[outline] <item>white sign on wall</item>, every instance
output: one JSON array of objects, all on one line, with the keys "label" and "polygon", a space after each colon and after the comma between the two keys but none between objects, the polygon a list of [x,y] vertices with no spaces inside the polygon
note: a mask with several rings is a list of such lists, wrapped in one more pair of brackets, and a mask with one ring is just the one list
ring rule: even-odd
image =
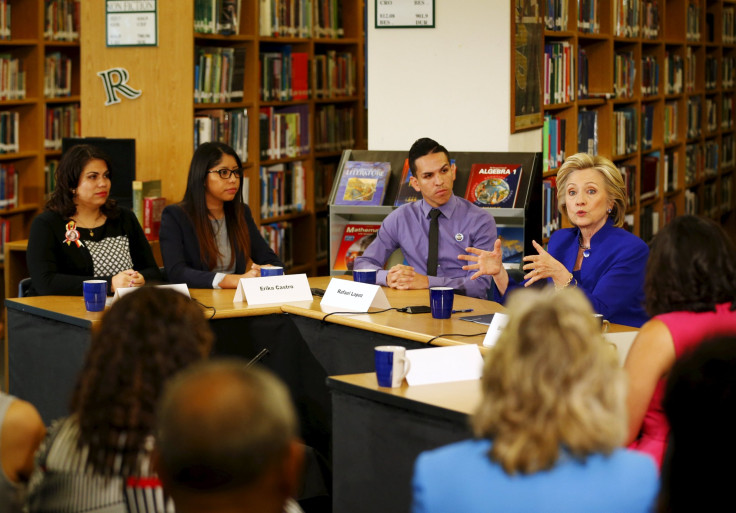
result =
[{"label": "white sign on wall", "polygon": [[375,28],[434,28],[435,24],[434,13],[435,12],[434,5],[435,0],[375,0]]},{"label": "white sign on wall", "polygon": [[106,38],[107,46],[157,46],[157,0],[106,0]]}]

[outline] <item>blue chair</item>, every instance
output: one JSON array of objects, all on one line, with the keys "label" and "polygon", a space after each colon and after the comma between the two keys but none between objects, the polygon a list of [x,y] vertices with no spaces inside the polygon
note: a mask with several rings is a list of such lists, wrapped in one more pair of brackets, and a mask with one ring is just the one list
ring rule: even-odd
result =
[{"label": "blue chair", "polygon": [[19,282],[18,289],[18,297],[27,297],[27,296],[32,284],[32,279],[29,277],[23,279]]}]

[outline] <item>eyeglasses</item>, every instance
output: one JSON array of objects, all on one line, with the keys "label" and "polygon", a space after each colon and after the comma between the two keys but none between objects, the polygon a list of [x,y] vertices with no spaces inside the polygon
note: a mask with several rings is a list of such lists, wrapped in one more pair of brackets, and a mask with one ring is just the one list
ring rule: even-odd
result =
[{"label": "eyeglasses", "polygon": [[241,179],[243,174],[243,168],[230,169],[226,168],[220,168],[222,169],[210,170],[209,169],[208,173],[216,173],[223,179],[229,179],[233,174],[239,179]]}]

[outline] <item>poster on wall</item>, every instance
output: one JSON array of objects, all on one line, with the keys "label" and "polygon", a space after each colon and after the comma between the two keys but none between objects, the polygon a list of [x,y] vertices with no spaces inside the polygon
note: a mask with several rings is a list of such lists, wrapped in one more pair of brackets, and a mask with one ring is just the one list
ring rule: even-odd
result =
[{"label": "poster on wall", "polygon": [[435,28],[435,0],[375,0],[375,28],[379,29],[386,28]]},{"label": "poster on wall", "polygon": [[542,46],[543,27],[540,14],[539,0],[514,0],[514,26],[512,32],[511,64],[513,77],[512,98],[512,113],[511,132],[542,126],[541,91],[542,60],[541,56]]},{"label": "poster on wall", "polygon": [[157,0],[106,0],[106,43],[108,47],[157,46],[158,42],[157,9]]}]

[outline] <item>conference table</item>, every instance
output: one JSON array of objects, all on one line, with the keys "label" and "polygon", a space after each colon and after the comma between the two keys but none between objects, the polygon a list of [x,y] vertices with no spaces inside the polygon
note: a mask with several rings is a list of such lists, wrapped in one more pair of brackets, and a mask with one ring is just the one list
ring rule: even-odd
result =
[{"label": "conference table", "polygon": [[[255,306],[233,301],[234,290],[190,289],[191,296],[201,304],[216,336],[214,354],[252,358],[265,348],[270,352],[261,362],[282,370],[278,374],[303,373],[303,358],[316,375],[306,377],[312,381],[320,381],[325,392],[321,402],[330,401],[323,383],[327,375],[362,373],[373,371],[373,349],[376,345],[393,344],[413,349],[436,345],[481,344],[487,326],[461,321],[459,317],[470,313],[454,314],[450,320],[433,319],[430,314],[410,314],[394,311],[372,314],[329,314],[333,309],[322,309],[319,296],[310,301]],[[67,414],[69,399],[89,344],[91,330],[102,318],[103,313],[86,312],[82,297],[40,296],[35,297],[7,299],[6,390],[34,404],[46,422]],[[392,307],[429,304],[427,290],[399,291],[383,287]],[[502,311],[503,307],[497,303],[458,295],[455,299],[455,309],[473,309],[472,315]],[[310,286],[325,289],[331,277],[309,277]],[[456,335],[476,335],[468,338]]]}]

